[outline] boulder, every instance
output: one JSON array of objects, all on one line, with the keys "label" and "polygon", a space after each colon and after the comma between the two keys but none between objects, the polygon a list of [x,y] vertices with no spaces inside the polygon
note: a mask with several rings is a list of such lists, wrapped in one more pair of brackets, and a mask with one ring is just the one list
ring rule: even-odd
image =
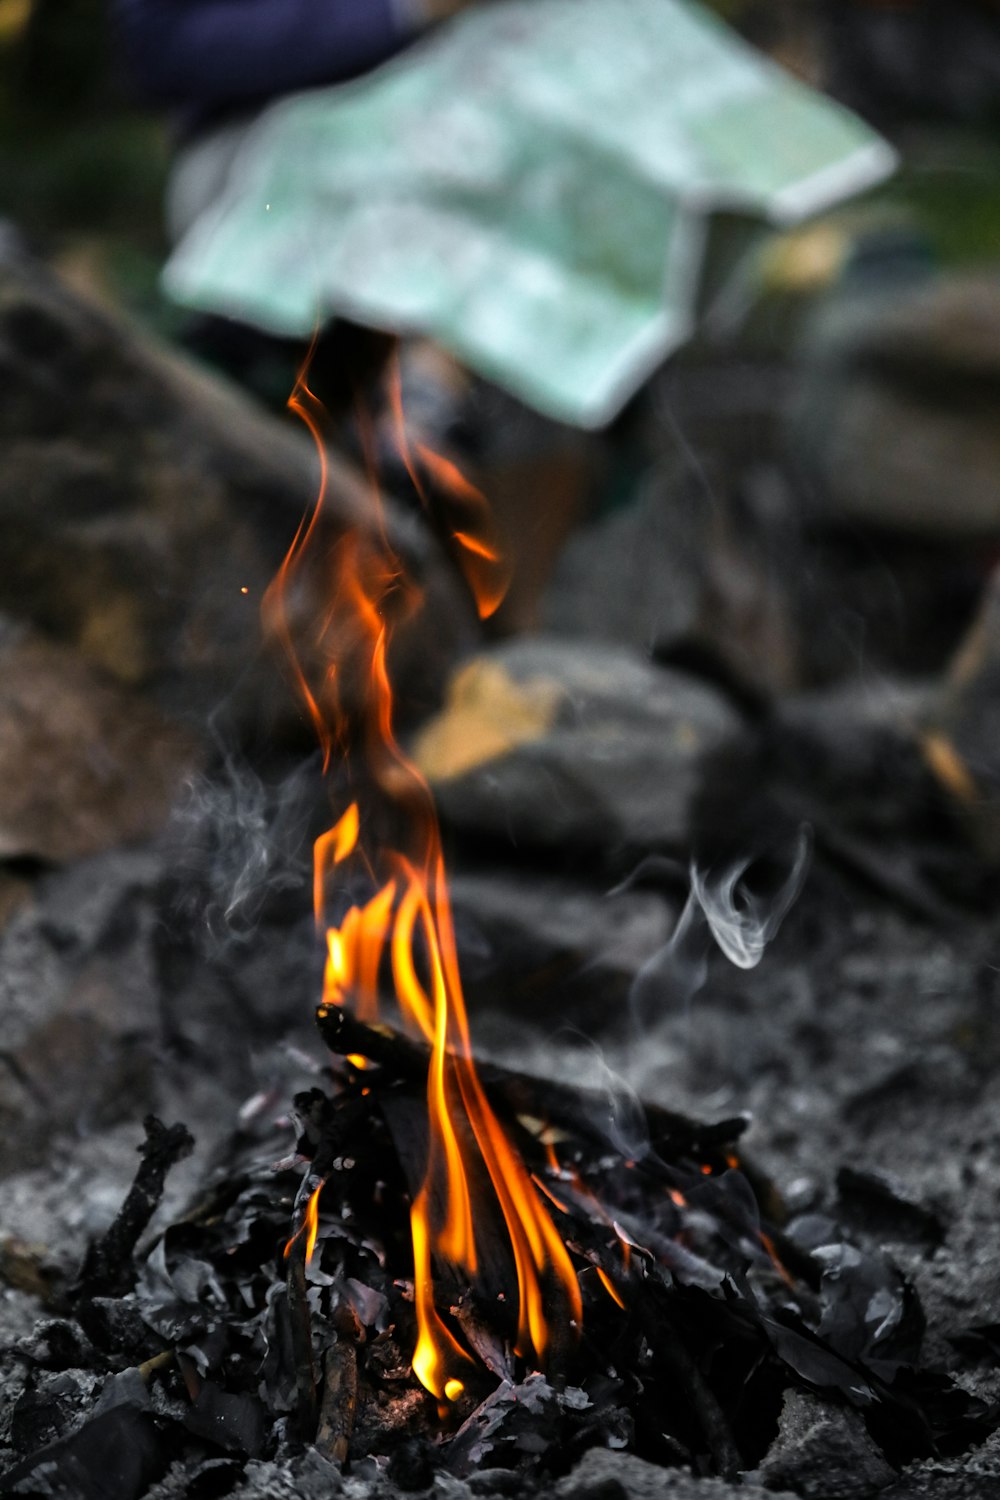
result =
[{"label": "boulder", "polygon": [[[796,551],[794,500],[773,474],[742,475],[743,495],[738,503],[722,469],[728,456],[719,451],[726,440],[716,427],[711,436],[702,432],[697,458],[671,451],[665,437],[659,438],[655,466],[637,496],[627,505],[580,529],[567,543],[544,598],[543,621],[549,633],[626,645],[668,661],[700,660],[717,664],[721,676],[749,695],[782,695],[800,683],[803,652],[794,617],[790,561]],[[709,500],[695,466],[709,465],[712,494]]]},{"label": "boulder", "polygon": [[[780,856],[776,879],[799,827],[811,827],[821,870],[832,865],[925,920],[954,919],[960,907],[989,901],[980,856],[964,840],[932,764],[933,741],[928,729],[935,692],[934,683],[872,676],[871,680],[846,682],[788,699],[763,721],[750,726],[706,763],[692,815],[696,848],[710,867],[755,862],[764,878],[774,853]],[[826,882],[811,878],[804,895],[807,906],[831,898]]]},{"label": "boulder", "polygon": [[423,728],[416,742],[416,760],[430,780],[444,821],[464,831],[490,835],[511,845],[624,860],[648,851],[684,847],[690,834],[689,809],[704,756],[727,739],[740,721],[720,694],[691,676],[653,665],[636,652],[605,645],[540,637],[511,640],[468,662],[451,681],[445,708]]},{"label": "boulder", "polygon": [[1000,328],[1000,275],[995,269],[922,279],[893,293],[857,289],[834,299],[819,316],[804,352],[805,368],[792,414],[793,445],[812,486],[824,495],[826,515],[921,537],[942,538],[954,543],[995,537],[1000,528],[1000,491],[995,480],[1000,464],[1000,430],[996,418],[1000,381],[997,335]]},{"label": "boulder", "polygon": [[196,768],[200,754],[191,733],[169,722],[155,705],[113,681],[76,650],[9,629],[0,636],[0,859],[24,858],[61,863],[155,834],[164,824],[183,781]]}]

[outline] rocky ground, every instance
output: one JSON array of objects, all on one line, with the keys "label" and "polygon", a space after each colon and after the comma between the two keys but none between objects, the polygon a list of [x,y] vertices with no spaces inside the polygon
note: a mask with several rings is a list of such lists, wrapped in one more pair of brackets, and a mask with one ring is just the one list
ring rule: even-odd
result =
[{"label": "rocky ground", "polygon": [[[720,416],[704,350],[650,404],[668,400],[698,442],[697,461],[661,436],[637,497],[579,531],[548,593],[545,634],[478,647],[458,583],[410,515],[393,518],[435,605],[400,652],[408,737],[438,796],[453,873],[457,931],[477,1042],[485,1054],[541,1075],[622,1087],[701,1119],[751,1112],[746,1155],[777,1186],[789,1222],[828,1217],[861,1246],[887,1254],[916,1288],[927,1320],[923,1357],[990,1409],[998,1399],[998,946],[991,740],[995,605],[986,585],[1000,520],[983,479],[996,433],[966,441],[970,407],[935,406],[934,387],[958,372],[985,403],[997,376],[975,299],[997,299],[976,280],[931,307],[929,290],[817,366],[788,419],[793,462],[762,448],[752,402],[780,395],[787,371],[741,385],[749,410],[729,410],[721,454],[701,439]],[[255,606],[315,480],[307,448],[292,435],[78,302],[31,263],[15,257],[0,277],[0,359],[16,375],[18,396],[3,412],[0,524],[9,564],[0,587],[0,1016],[0,1448],[14,1494],[105,1495],[106,1456],[81,1476],[44,1470],[46,1459],[126,1389],[53,1349],[50,1319],[89,1242],[110,1223],[132,1176],[144,1114],[185,1122],[198,1145],[171,1174],[154,1228],[180,1215],[197,1185],[226,1166],[239,1116],[279,1120],[325,1055],[311,1024],[320,970],[310,919],[309,837],[322,828],[330,797],[276,669],[260,650]],[[852,1409],[804,1382],[793,1387],[742,1484],[648,1464],[631,1453],[596,1447],[542,1489],[565,1500],[784,1494],[811,1500],[964,1500],[996,1492],[1000,1447],[988,1414],[973,1437],[898,1471]],[[394,1482],[360,1463],[344,1473],[314,1450],[229,1448],[204,1435],[197,1456],[154,1453],[116,1481],[115,1495],[391,1496]],[[440,1500],[514,1493],[509,1475],[491,1469],[432,1480]],[[946,453],[950,503],[935,510],[930,458],[883,440],[891,423]],[[357,519],[364,495],[347,469],[337,476],[334,530]],[[822,446],[808,446],[809,404],[840,388]],[[801,453],[809,454],[814,509],[801,521]],[[921,467],[919,506],[908,507],[903,457]],[[862,536],[856,517],[879,498],[886,508]]]}]

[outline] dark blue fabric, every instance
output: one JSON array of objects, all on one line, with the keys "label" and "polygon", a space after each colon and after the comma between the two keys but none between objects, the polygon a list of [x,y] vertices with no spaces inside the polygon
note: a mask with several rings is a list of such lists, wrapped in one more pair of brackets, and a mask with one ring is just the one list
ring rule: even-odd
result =
[{"label": "dark blue fabric", "polygon": [[112,11],[127,62],[142,93],[152,101],[184,107],[185,112],[205,116],[301,88],[330,83],[361,73],[388,57],[409,39],[390,0],[112,0]]}]

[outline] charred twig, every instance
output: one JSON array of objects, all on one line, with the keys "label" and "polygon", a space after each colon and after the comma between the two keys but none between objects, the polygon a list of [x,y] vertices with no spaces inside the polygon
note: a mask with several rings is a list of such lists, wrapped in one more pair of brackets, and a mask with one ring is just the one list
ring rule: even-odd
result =
[{"label": "charred twig", "polygon": [[341,1466],[346,1462],[356,1414],[358,1385],[357,1343],[360,1333],[357,1319],[349,1305],[341,1303],[334,1317],[337,1339],[327,1350],[325,1358],[323,1391],[315,1446],[328,1459]]},{"label": "charred twig", "polygon": [[510,1400],[515,1388],[511,1381],[504,1378],[492,1392],[470,1413],[448,1444],[447,1450],[446,1467],[449,1472],[459,1477],[465,1477],[474,1465],[474,1454],[482,1439],[496,1423],[500,1415],[500,1411]]},{"label": "charred twig", "polygon": [[316,1369],[312,1356],[312,1324],[306,1292],[306,1251],[295,1242],[289,1251],[285,1283],[288,1288],[288,1318],[291,1328],[292,1348],[295,1364],[295,1395],[297,1395],[298,1435],[306,1443],[316,1430]]},{"label": "charred twig", "polygon": [[311,1169],[303,1178],[297,1193],[293,1213],[293,1233],[285,1248],[288,1307],[291,1340],[296,1374],[297,1410],[300,1437],[305,1441],[311,1440],[316,1430],[317,1416],[317,1387],[313,1348],[311,1315],[307,1298],[306,1266],[310,1248],[307,1219],[310,1209],[315,1210],[314,1200],[323,1184],[324,1178]]},{"label": "charred twig", "polygon": [[480,1358],[487,1369],[501,1380],[513,1384],[514,1376],[508,1351],[500,1336],[483,1315],[470,1292],[453,1306],[452,1311],[468,1344]]},{"label": "charred twig", "polygon": [[661,1302],[657,1327],[657,1346],[665,1362],[674,1369],[679,1387],[685,1394],[702,1432],[706,1445],[720,1476],[734,1481],[744,1465],[728,1422],[717,1399],[690,1355]]},{"label": "charred twig", "polygon": [[175,1164],[189,1155],[194,1147],[194,1140],[183,1123],[167,1127],[153,1115],[148,1115],[143,1123],[147,1138],[138,1149],[141,1160],[131,1187],[115,1219],[103,1237],[89,1247],[74,1288],[74,1294],[120,1296],[132,1289],[137,1275],[132,1255],[136,1245],[162,1198],[167,1173]]},{"label": "charred twig", "polygon": [[429,1049],[403,1036],[388,1026],[362,1022],[342,1006],[321,1005],[316,1012],[316,1022],[323,1041],[332,1052],[343,1057],[358,1055],[383,1068],[395,1079],[417,1081],[426,1078],[429,1061]]},{"label": "charred twig", "polygon": [[[568,1086],[551,1079],[541,1079],[493,1064],[481,1064],[477,1069],[481,1082],[495,1107],[501,1107],[508,1116],[542,1117],[548,1124],[564,1124],[603,1147],[608,1141],[599,1124],[605,1099],[598,1091]],[[319,1007],[316,1017],[321,1037],[330,1050],[341,1056],[360,1055],[380,1067],[393,1079],[418,1082],[426,1079],[429,1062],[428,1046],[405,1037],[386,1025],[363,1023],[341,1006]],[[747,1118],[740,1116],[705,1125],[654,1104],[644,1107],[654,1149],[664,1154],[704,1157],[732,1144],[747,1129]]]},{"label": "charred twig", "polygon": [[316,1375],[313,1355],[311,1317],[308,1303],[305,1270],[305,1250],[300,1240],[293,1244],[288,1253],[286,1281],[291,1340],[295,1367],[299,1437],[307,1442],[316,1431],[317,1411]]},{"label": "charred twig", "polygon": [[298,1152],[309,1160],[308,1168],[299,1185],[293,1209],[290,1237],[285,1250],[289,1321],[296,1375],[298,1423],[302,1440],[311,1440],[317,1429],[319,1401],[312,1334],[312,1323],[307,1294],[306,1270],[318,1221],[318,1196],[333,1169],[346,1140],[357,1130],[369,1109],[363,1097],[348,1097],[331,1102],[317,1088],[295,1095],[294,1111],[300,1130]]},{"label": "charred twig", "polygon": [[[310,1234],[318,1212],[317,1199],[331,1169],[344,1134],[357,1124],[361,1110],[361,1100],[347,1101],[346,1106],[338,1111],[320,1091],[314,1089],[295,1096],[295,1112],[301,1129],[299,1149],[311,1157],[308,1169],[299,1184],[292,1215],[291,1234],[285,1250],[289,1322],[296,1376],[298,1423],[302,1440],[309,1440],[316,1431],[319,1412],[316,1369],[313,1349],[312,1322],[307,1293],[306,1267],[311,1251]],[[330,1367],[328,1358],[327,1386]]]}]

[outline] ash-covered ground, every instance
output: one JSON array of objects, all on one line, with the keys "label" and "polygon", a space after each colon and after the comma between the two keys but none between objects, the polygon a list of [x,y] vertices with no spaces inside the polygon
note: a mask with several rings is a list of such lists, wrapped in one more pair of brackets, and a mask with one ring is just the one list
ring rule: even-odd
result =
[{"label": "ash-covered ground", "polygon": [[[753,970],[733,966],[701,914],[683,916],[690,876],[683,862],[658,854],[627,890],[517,849],[505,864],[473,858],[478,841],[460,837],[454,853],[456,915],[476,1035],[484,1055],[547,1078],[597,1086],[625,1134],[634,1120],[628,1091],[704,1121],[751,1113],[744,1155],[777,1186],[790,1222],[823,1215],[851,1244],[888,1256],[916,1289],[928,1323],[921,1357],[989,1407],[1000,1395],[997,1367],[996,1184],[1000,1155],[996,1110],[995,921],[943,899],[940,920],[908,912],[815,845],[796,899]],[[72,1351],[53,1352],[52,1320],[88,1243],[109,1224],[131,1180],[145,1112],[186,1123],[198,1140],[196,1154],[173,1171],[154,1229],[177,1219],[205,1181],[226,1175],[241,1107],[259,1123],[281,1121],[296,1090],[313,1085],[326,1054],[310,1022],[319,984],[302,837],[319,783],[301,774],[274,799],[257,784],[258,881],[251,910],[217,911],[205,849],[221,860],[219,806],[205,795],[167,839],[28,878],[2,935],[7,1037],[4,1107],[22,1123],[5,1135],[2,1205],[5,1442],[13,1470],[91,1421],[108,1375],[74,1367]],[[806,1496],[987,1496],[1000,1475],[1000,1448],[982,1432],[896,1473],[848,1403],[801,1383],[787,1393],[777,1432],[761,1435],[762,1459],[739,1487],[597,1447],[541,1493],[722,1496],[766,1488]],[[393,1481],[356,1462],[346,1473],[295,1443],[248,1455],[203,1437],[138,1494],[393,1494]],[[507,1493],[513,1477],[487,1467],[478,1477],[424,1476],[436,1495]],[[29,1470],[10,1493],[76,1494],[62,1469],[53,1489],[41,1468]],[[292,1150],[294,1129],[280,1126],[261,1135],[263,1154]],[[913,874],[926,850],[898,846],[891,869]],[[773,913],[774,879],[758,888],[757,923]],[[615,956],[595,978],[595,931]],[[511,1004],[503,1004],[504,972],[512,973]],[[503,899],[512,884],[521,886],[521,904]],[[103,1493],[79,1475],[80,1495]]]},{"label": "ash-covered ground", "polygon": [[[627,504],[596,518],[569,543],[543,605],[544,632],[489,644],[476,637],[456,580],[412,515],[392,517],[435,606],[398,661],[406,740],[433,785],[443,817],[461,959],[478,1049],[539,1078],[597,1086],[613,1119],[636,1120],[629,1092],[707,1122],[749,1111],[745,1158],[778,1189],[783,1223],[893,1263],[916,1290],[927,1321],[919,1367],[942,1370],[977,1404],[974,1422],[951,1421],[939,1452],[904,1461],[875,1442],[853,1404],[799,1379],[757,1435],[743,1484],[645,1460],[601,1441],[541,1478],[488,1467],[459,1476],[424,1466],[388,1474],[359,1456],[344,1470],[276,1425],[228,1435],[225,1404],[191,1426],[176,1350],[155,1328],[117,1330],[142,1356],[117,1367],[74,1333],[67,1300],[88,1246],[112,1221],[132,1178],[146,1114],[188,1126],[197,1149],[174,1169],[139,1256],[257,1139],[261,1167],[294,1147],[289,1105],[328,1062],[312,1022],[323,960],[311,922],[310,842],[338,810],[339,787],[324,782],[278,674],[259,651],[255,604],[315,483],[308,455],[266,419],[150,351],[33,265],[5,265],[0,336],[22,374],[17,403],[2,413],[10,481],[0,522],[18,563],[3,580],[0,644],[0,1016],[0,1435],[5,1493],[76,1496],[384,1496],[405,1484],[445,1499],[530,1492],[603,1500],[664,1494],[706,1500],[766,1491],[811,1499],[966,1500],[998,1486],[997,1128],[996,609],[990,534],[955,523],[956,476],[933,489],[950,497],[916,537],[890,515],[864,517],[857,493],[825,499],[760,439],[788,371],[738,382],[742,408],[717,408],[711,360],[657,382],[642,413],[644,478]],[[828,409],[830,440],[868,416],[876,494],[891,489],[882,416],[891,404],[901,429],[930,418],[889,357],[906,307],[884,329],[861,317],[855,382],[849,347],[814,365],[811,418]],[[697,442],[716,431],[724,463],[676,441],[677,423]],[[908,333],[929,343],[938,326],[916,298]],[[949,345],[938,364],[990,384]],[[950,292],[970,304],[996,296],[977,283]],[[26,473],[45,506],[19,501]],[[346,468],[337,495],[364,496]]]}]

